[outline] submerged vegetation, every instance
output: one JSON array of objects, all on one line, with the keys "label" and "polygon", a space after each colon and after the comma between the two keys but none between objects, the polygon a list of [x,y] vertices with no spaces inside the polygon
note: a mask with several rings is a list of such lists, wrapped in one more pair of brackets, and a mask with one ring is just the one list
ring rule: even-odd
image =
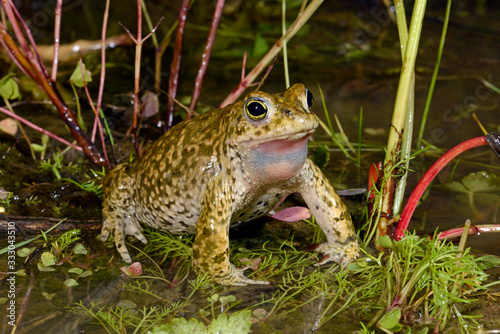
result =
[{"label": "submerged vegetation", "polygon": [[[465,244],[467,233],[498,230],[498,225],[488,224],[461,228],[427,237],[407,232],[408,223],[419,201],[437,172],[463,151],[464,145],[439,160],[422,179],[405,208],[403,198],[412,159],[445,153],[434,144],[424,141],[423,136],[444,47],[451,2],[447,2],[442,34],[416,150],[411,149],[416,60],[426,1],[417,0],[409,30],[402,1],[396,0],[395,14],[389,7],[386,16],[393,16],[398,25],[403,65],[384,162],[369,179],[368,199],[355,213],[360,225],[358,235],[364,250],[363,256],[347,267],[332,266],[325,268],[315,266],[319,259],[307,246],[322,243],[324,236],[312,219],[282,228],[271,227],[272,231],[255,241],[251,236],[230,239],[231,262],[246,268],[250,279],[269,281],[272,285],[246,288],[222,287],[204,276],[195,276],[191,269],[192,236],[175,236],[145,227],[148,246],[127,245],[137,253],[133,266],[119,268],[113,241],[103,245],[83,238],[82,227],[54,236],[50,230],[16,245],[18,287],[23,282],[26,302],[36,284],[29,278],[37,275],[42,282],[51,281],[51,286],[41,292],[44,304],[65,306],[64,312],[74,317],[57,323],[47,314],[32,320],[23,319],[24,331],[37,330],[40,323],[59,329],[60,324],[109,333],[217,333],[221,332],[250,333],[294,332],[304,322],[311,333],[322,330],[337,322],[345,323],[338,332],[438,333],[453,325],[462,333],[471,333],[481,328],[481,318],[469,309],[499,281],[487,275],[487,270],[500,264],[496,256],[474,256],[469,248],[455,246],[441,237],[461,235]],[[3,17],[1,41],[16,66],[42,87],[76,140],[75,144],[35,125],[15,112],[10,101],[20,99],[17,75],[9,74],[0,80],[0,92],[5,104],[0,111],[14,119],[28,144],[27,150],[45,180],[83,190],[98,199],[102,193],[102,177],[115,160],[133,159],[133,154],[119,158],[112,118],[103,108],[106,27],[110,2],[106,2],[103,27],[101,67],[79,61],[72,65],[70,84],[76,108],[75,114],[58,89],[57,61],[49,74],[40,58],[29,51],[38,49],[11,1],[6,1],[2,8]],[[137,1],[137,33],[128,32],[135,42],[133,113],[129,118],[135,153],[139,157],[145,148],[140,143],[139,129],[158,113],[161,82],[161,57],[175,38],[174,58],[182,56],[181,42],[186,23],[183,18],[192,4],[185,0],[181,5],[179,19],[169,27],[162,41],[158,42],[160,21],[152,23],[145,2]],[[307,21],[323,1],[288,1],[288,10],[297,14],[290,28],[286,28],[286,1],[283,1],[283,36],[276,41],[261,36],[253,37],[253,49],[244,50],[244,60],[257,65],[246,77],[243,70],[241,81],[223,103],[231,103],[259,76],[295,34],[309,34]],[[480,169],[454,182],[455,171],[463,165],[457,162],[442,189],[456,192],[458,202],[465,203],[475,217],[481,217],[482,211],[499,213],[499,179],[492,170],[499,168],[482,163],[466,162]],[[336,113],[327,110],[327,99],[319,87],[326,121],[321,123],[329,138],[315,141],[313,159],[323,167],[331,161],[328,147],[338,147],[343,158],[361,168],[370,166],[365,155],[374,145],[362,142],[364,120],[371,111],[362,107],[357,118],[358,143],[351,142]],[[23,185],[11,181],[0,189],[0,205],[10,213],[16,202],[26,210],[45,204],[45,198],[28,191],[23,198],[11,191]],[[141,92],[142,44],[149,38],[155,47],[155,92]],[[170,70],[168,129],[174,118],[174,103],[180,66],[173,61]],[[211,32],[202,57],[207,65],[224,1],[218,1],[214,13]],[[370,53],[345,43],[342,50],[345,63],[368,57]],[[40,211],[62,217],[75,208],[64,199]],[[489,146],[499,155],[498,134],[485,134],[468,147]],[[84,152],[94,165],[101,166],[99,171],[74,164],[70,148]],[[189,108],[195,108],[206,68],[200,67]],[[93,103],[89,92],[93,72],[101,74],[97,101]],[[31,142],[20,122],[43,133],[39,141]],[[249,38],[223,26],[221,35],[239,39]],[[289,56],[302,51],[309,57],[311,51],[303,46],[286,52]],[[16,130],[12,135],[16,143],[5,148],[7,158],[17,147]],[[65,150],[54,149],[50,138],[69,146]],[[94,117],[91,122],[84,114],[85,102]],[[142,17],[152,34],[142,35]],[[40,186],[38,179],[24,186],[31,190]],[[495,93],[494,84],[482,78],[485,86]],[[63,291],[68,300],[58,301],[58,291]],[[8,299],[0,294],[0,305],[7,305]],[[159,120],[151,129],[165,126]],[[216,51],[229,53],[226,45]],[[293,231],[307,230],[307,237]],[[181,117],[193,117],[192,109]],[[10,217],[2,217],[2,221],[11,222]],[[0,254],[6,254],[10,249],[5,247]],[[259,85],[269,76],[267,72]]]}]

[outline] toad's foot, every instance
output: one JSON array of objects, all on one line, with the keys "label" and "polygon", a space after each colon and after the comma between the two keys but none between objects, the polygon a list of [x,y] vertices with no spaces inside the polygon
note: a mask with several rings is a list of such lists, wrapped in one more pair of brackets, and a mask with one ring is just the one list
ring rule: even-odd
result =
[{"label": "toad's foot", "polygon": [[103,242],[106,241],[111,233],[114,235],[114,239],[116,247],[122,258],[126,263],[132,263],[132,261],[128,250],[126,246],[126,241],[125,239],[128,234],[134,236],[143,243],[147,244],[148,242],[146,238],[142,233],[143,229],[138,223],[133,222],[129,220],[124,222],[116,223],[111,223],[109,219],[105,219],[103,223],[101,234],[101,239]]},{"label": "toad's foot", "polygon": [[224,277],[214,277],[214,280],[218,283],[224,285],[241,286],[245,286],[251,284],[271,285],[268,281],[250,279],[245,277],[243,272],[245,268],[237,268],[231,264],[231,270],[229,275]]},{"label": "toad's foot", "polygon": [[332,261],[340,264],[344,266],[356,260],[359,254],[359,244],[355,241],[350,241],[346,243],[330,243],[326,242],[318,246],[315,251],[324,254],[323,258],[317,263],[314,265],[319,266]]}]

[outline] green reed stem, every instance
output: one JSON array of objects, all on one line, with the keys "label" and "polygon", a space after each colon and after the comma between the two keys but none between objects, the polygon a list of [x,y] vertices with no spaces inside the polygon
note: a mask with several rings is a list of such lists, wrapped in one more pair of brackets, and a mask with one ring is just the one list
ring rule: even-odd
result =
[{"label": "green reed stem", "polygon": [[[393,168],[404,156],[401,156],[400,148],[401,143],[400,139],[404,129],[404,125],[409,104],[412,98],[410,93],[414,79],[414,70],[426,4],[426,0],[416,0],[414,7],[407,43],[403,44],[407,48],[402,48],[403,60],[403,64],[398,87],[391,125],[384,164],[384,173],[389,173]],[[394,212],[394,201],[395,195],[392,190],[396,185],[396,181],[394,177],[390,177],[383,190],[384,196],[382,202],[382,212],[391,217]],[[402,14],[404,9],[402,0],[396,0],[395,3],[397,14],[399,11],[398,25],[400,37],[404,38],[406,29],[405,20]],[[379,231],[387,231],[388,223],[386,216],[382,216],[379,222]],[[402,201],[402,191],[397,199]]]}]

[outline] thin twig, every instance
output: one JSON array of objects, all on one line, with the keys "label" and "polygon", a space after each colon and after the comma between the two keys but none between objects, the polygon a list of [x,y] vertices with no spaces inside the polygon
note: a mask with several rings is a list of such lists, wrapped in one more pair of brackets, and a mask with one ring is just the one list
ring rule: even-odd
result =
[{"label": "thin twig", "polygon": [[62,0],[57,0],[55,11],[55,15],[54,38],[54,47],[52,68],[51,75],[51,81],[56,83],[56,78],[57,74],[59,58],[60,31],[61,26]]},{"label": "thin twig", "polygon": [[221,104],[221,107],[234,103],[247,87],[253,83],[253,82],[282,49],[283,41],[289,41],[300,29],[308,20],[317,9],[323,2],[325,0],[313,0],[299,14],[294,22],[290,26],[285,33],[272,47],[253,69],[238,85],[226,98]]},{"label": "thin twig", "polygon": [[[213,45],[216,35],[217,30],[220,20],[225,1],[226,0],[217,0],[216,6],[213,14],[211,27],[208,35],[206,45],[201,60],[201,62],[196,79],[192,97],[191,102],[189,107],[191,110],[195,110],[200,95],[203,82],[206,71],[208,66]],[[191,118],[191,114],[187,114],[187,119]]]},{"label": "thin twig", "polygon": [[81,58],[79,59],[80,65],[81,76],[84,84],[84,89],[86,93],[89,103],[94,113],[97,125],[99,132],[101,142],[103,149],[103,153],[106,164],[108,168],[112,168],[110,162],[108,158],[105,142],[103,133],[102,124],[99,118],[99,112],[96,108],[93,102],[89,92],[87,82],[86,84],[85,78],[84,67],[82,59]]},{"label": "thin twig", "polygon": [[[104,86],[106,70],[105,66],[106,54],[106,35],[107,27],[109,12],[109,6],[110,0],[106,0],[106,5],[104,13],[102,28],[101,37],[101,63],[100,80],[98,93],[97,104],[97,110],[99,114],[101,108]],[[96,131],[97,123],[101,121],[98,114],[95,119],[93,130],[91,138],[92,142],[94,141]],[[106,151],[104,145],[103,150]]]},{"label": "thin twig", "polygon": [[61,138],[54,134],[34,124],[12,112],[4,108],[0,107],[0,112],[1,112],[11,117],[41,133],[46,135],[68,146],[69,146],[78,151],[82,151],[81,147],[69,142],[62,138]]},{"label": "thin twig", "polygon": [[187,15],[187,12],[189,8],[189,0],[183,0],[181,7],[179,11],[179,23],[177,29],[174,49],[174,53],[171,65],[169,83],[168,93],[167,110],[167,117],[165,125],[166,129],[170,129],[173,124],[174,106],[174,102],[172,98],[176,98],[177,91],[178,87],[179,73],[182,54],[181,55],[184,34]]}]

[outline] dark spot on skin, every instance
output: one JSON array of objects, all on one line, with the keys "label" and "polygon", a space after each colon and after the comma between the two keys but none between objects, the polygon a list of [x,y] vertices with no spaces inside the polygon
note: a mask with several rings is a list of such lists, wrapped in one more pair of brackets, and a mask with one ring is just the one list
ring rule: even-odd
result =
[{"label": "dark spot on skin", "polygon": [[[357,243],[357,237],[354,235],[352,235],[350,236],[344,240],[341,240],[340,236],[339,235],[339,239],[336,240],[336,244],[337,243],[341,245],[346,245],[352,243],[358,244]],[[337,234],[338,236],[338,233]]]},{"label": "dark spot on skin", "polygon": [[316,207],[316,210],[319,210],[319,205],[316,205],[315,209]]},{"label": "dark spot on skin", "polygon": [[216,263],[223,263],[225,260],[225,253],[221,253],[217,255],[213,258],[213,262]]},{"label": "dark spot on skin", "polygon": [[182,221],[180,221],[177,223],[183,226],[183,227],[188,228],[189,226],[189,225],[185,223],[185,222],[181,220]]},{"label": "dark spot on skin", "polygon": [[208,228],[203,228],[202,233],[203,236],[208,238],[212,233]]},{"label": "dark spot on skin", "polygon": [[257,136],[261,136],[262,135],[262,131],[258,130],[256,131],[255,132],[256,137]]},{"label": "dark spot on skin", "polygon": [[119,249],[123,247],[123,246],[120,242],[117,246],[117,249]]}]

